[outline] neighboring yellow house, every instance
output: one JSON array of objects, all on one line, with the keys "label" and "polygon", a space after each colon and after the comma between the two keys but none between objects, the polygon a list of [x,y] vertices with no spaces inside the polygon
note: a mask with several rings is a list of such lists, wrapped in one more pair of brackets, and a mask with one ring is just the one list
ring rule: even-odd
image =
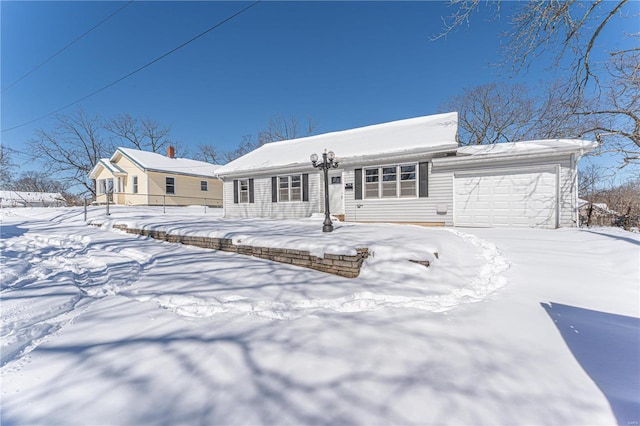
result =
[{"label": "neighboring yellow house", "polygon": [[120,205],[171,205],[175,206],[196,205],[205,205],[211,207],[222,207],[222,182],[215,177],[215,172],[220,166],[190,159],[174,158],[174,148],[169,146],[167,156],[156,153],[119,147],[110,159],[102,158],[93,168],[89,174],[89,178],[95,180],[96,188],[96,203],[106,204],[109,195],[109,203]]}]

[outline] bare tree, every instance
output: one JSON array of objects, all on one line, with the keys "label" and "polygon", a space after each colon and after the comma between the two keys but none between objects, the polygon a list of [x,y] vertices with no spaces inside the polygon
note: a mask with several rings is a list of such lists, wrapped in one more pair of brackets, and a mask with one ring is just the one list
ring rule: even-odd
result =
[{"label": "bare tree", "polygon": [[578,196],[581,198],[587,199],[601,189],[601,183],[604,176],[604,172],[603,168],[590,162],[589,164],[580,168],[578,176]]},{"label": "bare tree", "polygon": [[16,165],[12,162],[11,155],[11,150],[3,145],[0,145],[0,189],[6,190],[10,188],[13,179],[12,172]]},{"label": "bare tree", "polygon": [[170,145],[175,147],[176,143],[170,139],[171,127],[163,127],[156,121],[149,118],[135,118],[127,114],[121,114],[109,120],[105,123],[104,128],[110,133],[125,144],[140,150],[144,150],[154,152],[162,152]]},{"label": "bare tree", "polygon": [[586,199],[593,203],[603,203],[618,214],[620,220],[619,224],[627,229],[631,226],[638,226],[640,219],[640,178],[630,179],[620,184],[613,184],[599,190],[589,195]]},{"label": "bare tree", "polygon": [[[637,104],[638,90],[638,54],[640,50],[636,41],[640,33],[620,35],[632,39],[632,48],[610,53],[610,60],[600,64],[593,60],[593,53],[601,49],[601,38],[605,28],[615,28],[615,19],[637,19],[637,13],[628,0],[605,1],[599,0],[586,1],[568,0],[536,0],[516,4],[514,13],[509,16],[510,26],[503,49],[504,65],[517,73],[528,69],[531,64],[543,57],[551,58],[554,69],[564,70],[564,84],[555,88],[563,99],[564,121],[555,122],[561,126],[574,119],[569,128],[585,127],[584,135],[590,133],[604,144],[603,152],[617,152],[622,154],[623,164],[640,163],[638,152]],[[483,2],[476,0],[450,0],[449,4],[454,7],[454,12],[444,20],[444,29],[434,40],[445,36],[458,27],[468,23],[472,15],[484,3],[499,15],[501,1]],[[596,120],[596,125],[584,126],[587,115]]]},{"label": "bare tree", "polygon": [[293,139],[313,134],[317,126],[317,122],[309,118],[304,122],[302,122],[294,116],[286,117],[279,115],[275,115],[270,118],[265,129],[259,131],[257,140],[260,145],[271,142]]},{"label": "bare tree", "polygon": [[529,135],[530,131],[529,127],[534,119],[536,112],[535,103],[527,94],[527,87],[520,85],[509,85],[498,83],[492,83],[464,89],[461,94],[443,102],[440,107],[440,111],[459,111],[459,132],[458,136],[462,144],[467,145],[489,144],[519,140]]},{"label": "bare tree", "polygon": [[155,152],[160,152],[170,145],[174,147],[177,156],[186,156],[188,151],[178,142],[170,138],[170,128],[161,126],[155,120],[134,118],[127,114],[120,115],[113,119],[105,120],[97,116],[91,116],[80,109],[69,115],[60,115],[56,117],[52,130],[38,129],[33,139],[29,141],[32,158],[44,164],[44,170],[51,176],[55,176],[66,188],[81,187],[83,194],[89,193],[95,195],[94,183],[87,180],[87,175],[101,158],[109,158],[115,151],[117,145]]},{"label": "bare tree", "polygon": [[293,139],[312,135],[317,126],[317,122],[309,118],[304,122],[293,116],[287,118],[280,115],[275,115],[269,119],[266,128],[258,131],[255,139],[253,135],[245,135],[236,149],[224,153],[222,156],[226,163],[232,161],[258,148],[266,143],[285,140]]},{"label": "bare tree", "polygon": [[461,94],[444,101],[438,108],[442,111],[459,111],[459,140],[462,145],[488,144],[533,139],[543,139],[567,137],[580,137],[598,125],[597,117],[580,117],[573,114],[567,100],[562,97],[562,93],[555,84],[544,90],[537,91],[546,95],[533,95],[527,86],[520,84],[492,83],[464,89]]},{"label": "bare tree", "polygon": [[[587,131],[594,133],[602,148],[601,153],[613,153],[621,155],[624,165],[634,163],[640,163],[640,51],[626,54],[616,53],[612,55],[613,60],[606,65],[610,76],[609,83],[603,96],[588,104],[579,105],[576,115],[583,117],[597,118],[592,127]],[[606,102],[597,102],[604,99]]]},{"label": "bare tree", "polygon": [[213,164],[218,164],[220,161],[220,155],[217,148],[210,144],[206,144],[202,145],[198,145],[198,150],[194,157],[194,159],[207,162]]},{"label": "bare tree", "polygon": [[258,148],[258,147],[262,145],[255,141],[254,140],[252,135],[244,135],[240,143],[234,150],[230,151],[224,152],[222,156],[224,162],[230,162]]},{"label": "bare tree", "polygon": [[[574,77],[574,88],[582,92],[590,79],[598,80],[598,72],[593,65],[591,55],[603,31],[617,15],[635,19],[631,13],[625,16],[623,12],[633,10],[628,0],[607,1],[597,0],[588,1],[566,0],[536,0],[519,3],[514,12],[510,17],[510,28],[506,35],[508,41],[503,47],[504,64],[518,72],[529,67],[531,63],[543,55],[549,53],[553,59],[554,66],[559,65],[563,59],[568,60]],[[444,19],[444,28],[442,32],[431,39],[435,40],[444,37],[459,26],[468,24],[473,13],[478,10],[482,3],[494,10],[494,17],[500,16],[501,1],[461,0],[449,0],[448,4],[454,8],[454,12]]]},{"label": "bare tree", "polygon": [[95,189],[92,183],[87,180],[87,175],[100,159],[112,155],[115,149],[111,142],[102,137],[103,126],[98,116],[90,116],[81,109],[71,115],[61,115],[56,117],[56,123],[52,131],[36,130],[36,137],[29,141],[32,156],[46,165],[46,173],[57,176],[66,187],[80,186],[84,191],[95,195]]},{"label": "bare tree", "polygon": [[16,191],[31,192],[42,192],[65,193],[65,184],[50,178],[48,174],[44,172],[30,171],[26,172],[22,173],[18,179],[13,182],[12,189]]}]

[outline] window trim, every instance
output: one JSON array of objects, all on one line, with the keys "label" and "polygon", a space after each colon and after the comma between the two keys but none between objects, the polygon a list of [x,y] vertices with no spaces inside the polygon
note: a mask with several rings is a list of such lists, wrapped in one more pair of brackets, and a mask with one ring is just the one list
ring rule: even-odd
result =
[{"label": "window trim", "polygon": [[200,183],[200,191],[203,192],[208,192],[208,181],[206,180],[201,180]]},{"label": "window trim", "polygon": [[[302,174],[293,174],[289,175],[281,175],[277,176],[277,194],[278,202],[289,203],[296,203],[304,201],[303,176]],[[282,199],[282,194],[283,190],[286,190],[287,196],[286,200]],[[282,187],[282,182],[285,178],[287,182],[286,188]],[[296,199],[294,199],[294,189],[298,189],[296,193]],[[294,186],[294,179],[296,179],[297,186]]]},{"label": "window trim", "polygon": [[[165,176],[165,194],[168,195],[175,195],[176,193],[176,182],[175,177],[169,176]],[[170,185],[169,180],[170,179],[173,181]],[[172,187],[172,191],[170,193],[169,188]]]},{"label": "window trim", "polygon": [[[242,204],[246,204],[250,203],[250,195],[249,180],[248,178],[246,179],[238,179],[238,203]],[[246,188],[247,189],[243,189],[243,181],[245,186]],[[243,200],[243,195],[246,195],[246,199]]]},{"label": "window trim", "polygon": [[[371,167],[363,167],[361,175],[362,183],[362,199],[367,200],[398,199],[410,199],[419,198],[419,163],[406,163],[390,164]],[[414,190],[412,195],[402,195],[402,182],[414,182]],[[384,184],[395,181],[395,195],[391,196],[390,195],[384,196]],[[373,188],[373,183],[377,183],[377,196],[367,195],[367,188]],[[372,182],[367,182],[367,171],[373,171],[374,169],[376,173],[371,173],[368,175],[377,179]],[[402,167],[413,166],[413,172],[403,172]],[[415,175],[413,179],[402,179],[403,174],[411,174]],[[393,168],[395,168],[395,173],[384,173],[385,169]],[[394,180],[384,180],[384,176],[390,176],[394,175]]]},{"label": "window trim", "polygon": [[137,194],[138,192],[138,176],[136,175],[137,176],[132,176],[132,192],[133,194]]}]

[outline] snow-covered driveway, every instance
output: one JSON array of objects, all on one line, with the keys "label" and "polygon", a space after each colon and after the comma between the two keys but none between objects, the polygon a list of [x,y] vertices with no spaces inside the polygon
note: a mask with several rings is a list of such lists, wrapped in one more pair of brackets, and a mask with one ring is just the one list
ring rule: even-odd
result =
[{"label": "snow-covered driveway", "polygon": [[[329,241],[320,231],[321,220],[290,222],[231,222],[193,210],[179,208],[166,215],[143,209],[116,209],[108,220],[97,208],[90,216],[108,224],[122,221],[139,226],[160,222],[171,228],[318,252],[348,250],[354,244],[373,250],[358,279],[348,279],[255,258],[156,241],[107,228],[87,227],[77,209],[2,210],[2,370],[2,424],[445,424],[611,423],[638,420],[638,402],[623,403],[640,385],[631,379],[614,386],[602,383],[620,376],[638,375],[637,350],[631,347],[639,316],[640,244],[636,235],[615,230],[581,231],[427,229],[407,226],[340,224]],[[564,335],[572,326],[596,336],[617,335],[612,344],[630,354],[615,361],[621,366],[595,375],[588,344]],[[430,269],[406,261],[408,254],[426,255],[438,251]],[[585,330],[585,326],[605,312],[608,316],[602,330]],[[597,361],[606,361],[607,353],[601,350]]]}]

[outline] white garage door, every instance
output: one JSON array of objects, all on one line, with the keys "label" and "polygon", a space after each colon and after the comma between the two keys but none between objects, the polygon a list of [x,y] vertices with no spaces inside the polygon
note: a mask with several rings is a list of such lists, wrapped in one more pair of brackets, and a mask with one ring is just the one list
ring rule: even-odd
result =
[{"label": "white garage door", "polygon": [[557,228],[557,182],[555,168],[542,171],[522,171],[514,170],[495,172],[472,172],[456,173],[454,179],[454,226],[491,227],[534,227]]}]

